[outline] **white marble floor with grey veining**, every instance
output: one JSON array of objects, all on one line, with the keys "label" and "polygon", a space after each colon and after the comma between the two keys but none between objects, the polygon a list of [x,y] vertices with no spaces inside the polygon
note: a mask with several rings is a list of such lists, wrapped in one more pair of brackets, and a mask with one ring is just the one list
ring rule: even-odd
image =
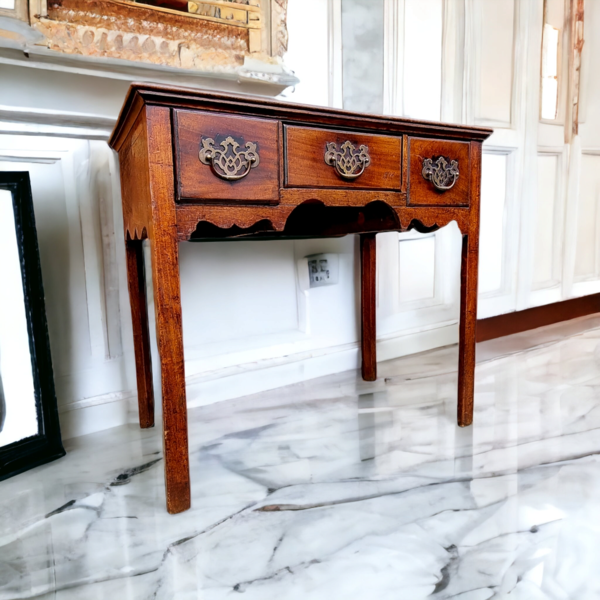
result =
[{"label": "white marble floor with grey veining", "polygon": [[193,509],[174,517],[165,513],[160,428],[142,431],[133,424],[68,441],[66,458],[0,483],[0,599],[39,598],[46,600],[222,600],[389,600],[452,599],[597,600],[600,594],[600,318],[592,317],[479,345],[474,426],[461,430],[455,424],[457,348],[447,348],[380,364],[380,379],[373,384],[363,383],[353,371],[262,394],[189,410]]}]

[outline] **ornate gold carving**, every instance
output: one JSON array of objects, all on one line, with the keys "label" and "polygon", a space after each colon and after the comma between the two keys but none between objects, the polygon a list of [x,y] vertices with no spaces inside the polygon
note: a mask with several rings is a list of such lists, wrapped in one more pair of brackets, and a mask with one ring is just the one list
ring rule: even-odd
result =
[{"label": "ornate gold carving", "polygon": [[241,179],[249,173],[251,168],[256,168],[259,164],[259,155],[257,149],[257,144],[253,142],[247,142],[245,145],[246,150],[238,150],[240,144],[233,137],[229,136],[219,144],[220,148],[215,146],[215,141],[211,138],[202,138],[201,142],[202,147],[199,153],[199,158],[202,163],[211,166],[216,176],[229,181],[233,181]]},{"label": "ornate gold carving", "polygon": [[288,0],[272,0],[271,5],[271,30],[269,33],[271,37],[271,56],[277,56],[283,58],[288,48],[287,12],[287,4]]},{"label": "ornate gold carving", "polygon": [[459,176],[458,162],[455,160],[451,160],[441,156],[435,159],[435,157],[423,160],[423,165],[422,174],[425,179],[431,181],[437,191],[445,191],[451,189],[455,184]]},{"label": "ornate gold carving", "polygon": [[[178,68],[232,75],[245,68],[246,59],[251,58],[259,65],[251,69],[262,74],[262,62],[269,66],[280,65],[278,58],[283,50],[277,45],[277,54],[271,53],[271,38],[286,37],[285,10],[286,0],[273,1],[278,13],[268,2],[261,8],[259,0],[243,0],[235,2],[224,0],[210,0],[190,2],[189,13],[125,0],[61,0],[48,3],[48,9],[31,14],[31,25],[46,38],[38,42],[53,51],[96,58],[114,58]],[[278,85],[291,85],[295,82],[273,80]],[[265,66],[265,70],[274,80],[279,72],[271,73]]]},{"label": "ornate gold carving", "polygon": [[361,145],[358,149],[349,141],[345,141],[339,149],[335,142],[326,142],[326,151],[324,157],[325,163],[335,168],[339,175],[345,179],[355,179],[361,175],[370,164],[370,158],[367,145]]}]

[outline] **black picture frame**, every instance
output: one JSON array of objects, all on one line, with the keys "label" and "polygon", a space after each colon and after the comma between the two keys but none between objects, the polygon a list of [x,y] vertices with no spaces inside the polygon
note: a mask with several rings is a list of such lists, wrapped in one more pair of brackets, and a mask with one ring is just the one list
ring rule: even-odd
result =
[{"label": "black picture frame", "polygon": [[66,454],[62,444],[49,341],[40,260],[29,172],[0,172],[0,189],[8,190],[12,195],[16,234],[20,261],[34,388],[38,426],[38,434],[12,443],[0,448],[0,481],[59,458]]}]

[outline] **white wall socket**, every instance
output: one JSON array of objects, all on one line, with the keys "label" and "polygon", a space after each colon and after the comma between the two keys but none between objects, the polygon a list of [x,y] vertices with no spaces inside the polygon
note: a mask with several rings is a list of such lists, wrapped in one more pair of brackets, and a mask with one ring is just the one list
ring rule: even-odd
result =
[{"label": "white wall socket", "polygon": [[310,288],[323,286],[337,284],[339,280],[339,255],[334,253],[324,253],[322,254],[316,254],[305,257],[308,263],[309,281]]}]

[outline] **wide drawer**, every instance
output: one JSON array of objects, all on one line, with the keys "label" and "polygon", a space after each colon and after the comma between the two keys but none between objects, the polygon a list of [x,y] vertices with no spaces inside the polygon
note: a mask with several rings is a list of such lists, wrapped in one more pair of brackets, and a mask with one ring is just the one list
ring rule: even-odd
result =
[{"label": "wide drawer", "polygon": [[417,138],[411,137],[408,143],[409,162],[408,177],[408,206],[468,206],[470,202],[470,177],[471,167],[470,146],[469,142],[460,142],[431,139]]},{"label": "wide drawer", "polygon": [[197,201],[212,203],[277,203],[279,199],[279,125],[277,121],[216,114],[196,111],[176,110],[174,114],[177,184],[177,199],[184,202]]},{"label": "wide drawer", "polygon": [[287,187],[316,187],[399,190],[401,185],[401,156],[402,138],[379,135],[357,134],[350,132],[290,126],[285,126],[285,183]]}]

